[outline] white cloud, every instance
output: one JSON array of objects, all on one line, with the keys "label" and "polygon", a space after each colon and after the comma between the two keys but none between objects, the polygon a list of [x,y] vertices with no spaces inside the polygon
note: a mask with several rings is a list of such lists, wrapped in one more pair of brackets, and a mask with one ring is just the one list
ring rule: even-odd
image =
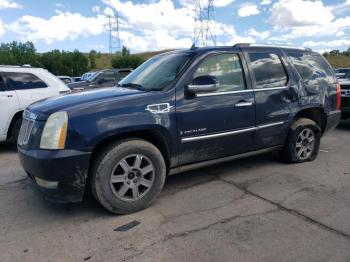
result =
[{"label": "white cloud", "polygon": [[0,20],[0,36],[4,35],[6,31],[5,29],[5,25],[1,19]]},{"label": "white cloud", "polygon": [[338,40],[326,41],[321,41],[317,42],[313,41],[308,41],[303,44],[304,46],[312,48],[318,47],[316,48],[335,48],[345,46],[350,46],[350,39],[336,39]]},{"label": "white cloud", "polygon": [[238,15],[241,17],[245,17],[259,14],[260,12],[257,5],[253,4],[249,4],[241,7],[238,11]]},{"label": "white cloud", "polygon": [[15,8],[20,8],[24,7],[22,5],[12,1],[13,0],[0,0],[0,9]]},{"label": "white cloud", "polygon": [[214,6],[217,7],[224,7],[230,4],[236,0],[215,0],[214,2]]},{"label": "white cloud", "polygon": [[252,29],[248,30],[247,34],[255,38],[260,40],[264,40],[270,36],[270,32],[268,31],[264,31],[260,32],[256,31],[253,27]]},{"label": "white cloud", "polygon": [[64,5],[60,3],[56,3],[56,7],[59,8],[65,8],[65,5]]},{"label": "white cloud", "polygon": [[314,1],[310,0],[279,0],[278,2],[274,3],[271,9],[271,13],[270,22],[276,27],[287,27],[300,26],[321,25],[325,25],[331,22],[334,18],[330,7],[324,6],[323,2],[319,0]]},{"label": "white cloud", "polygon": [[62,12],[56,11],[58,14],[48,19],[28,15],[20,17],[17,21],[8,26],[10,30],[22,36],[23,40],[29,40],[34,42],[39,41],[43,41],[48,44],[51,44],[56,41],[62,41],[68,39],[75,39],[80,36],[84,37],[101,34],[104,30],[105,19],[103,15],[99,15],[95,17],[85,17],[78,13]]},{"label": "white cloud", "polygon": [[272,0],[262,0],[261,3],[261,5],[270,5],[272,2]]},{"label": "white cloud", "polygon": [[92,11],[96,13],[100,13],[101,8],[99,7],[101,6],[93,6],[92,9]]}]

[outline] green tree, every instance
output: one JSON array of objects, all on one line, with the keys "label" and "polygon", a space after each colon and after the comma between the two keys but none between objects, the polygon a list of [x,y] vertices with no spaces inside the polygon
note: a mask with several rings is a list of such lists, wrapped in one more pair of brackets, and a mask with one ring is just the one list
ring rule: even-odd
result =
[{"label": "green tree", "polygon": [[135,68],[137,67],[145,61],[139,56],[134,54],[130,54],[130,52],[128,48],[124,46],[123,45],[122,51],[119,53],[118,53],[112,58],[111,63],[113,68]]},{"label": "green tree", "polygon": [[1,43],[0,46],[0,64],[17,65],[29,64],[33,66],[37,66],[39,65],[37,60],[36,51],[36,50],[33,43],[31,42],[19,43],[21,42],[12,41],[14,42],[6,43]]},{"label": "green tree", "polygon": [[89,65],[90,69],[95,69],[96,67],[96,56],[97,52],[95,50],[91,50],[89,53]]}]

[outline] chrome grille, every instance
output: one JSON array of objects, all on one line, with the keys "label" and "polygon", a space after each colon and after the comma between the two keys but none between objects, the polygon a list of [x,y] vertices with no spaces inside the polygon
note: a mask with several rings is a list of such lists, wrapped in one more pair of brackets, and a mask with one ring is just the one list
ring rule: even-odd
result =
[{"label": "chrome grille", "polygon": [[27,111],[23,114],[23,116],[22,123],[18,139],[18,145],[25,145],[28,143],[35,121],[35,117],[31,118],[26,117],[29,115],[33,116]]}]

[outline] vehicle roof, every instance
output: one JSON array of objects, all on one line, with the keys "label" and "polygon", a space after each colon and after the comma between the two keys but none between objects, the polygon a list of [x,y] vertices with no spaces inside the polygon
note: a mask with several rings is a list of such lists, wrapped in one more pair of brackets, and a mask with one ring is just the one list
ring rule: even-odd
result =
[{"label": "vehicle roof", "polygon": [[280,45],[275,45],[255,44],[243,43],[241,44],[236,44],[232,46],[215,46],[199,47],[195,47],[194,45],[189,49],[183,49],[175,50],[164,53],[162,54],[181,53],[203,53],[217,51],[239,51],[242,49],[252,49],[256,50],[259,49],[263,49],[274,50],[272,49],[282,50],[290,52],[297,52],[306,53],[304,52],[311,53],[317,53],[308,48],[292,46]]}]

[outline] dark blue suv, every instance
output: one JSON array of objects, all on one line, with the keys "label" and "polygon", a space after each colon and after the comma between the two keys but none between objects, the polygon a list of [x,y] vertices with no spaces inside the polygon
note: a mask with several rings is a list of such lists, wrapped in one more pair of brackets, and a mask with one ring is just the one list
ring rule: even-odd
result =
[{"label": "dark blue suv", "polygon": [[145,208],[159,195],[165,182],[166,176],[200,167],[275,150],[279,150],[283,159],[288,162],[301,162],[314,160],[318,154],[321,135],[338,124],[340,117],[340,89],[333,70],[322,56],[308,49],[244,44],[239,44],[232,47],[195,48],[165,53],[151,58],[126,77],[115,87],[68,95],[39,102],[28,107],[24,114],[24,119],[18,142],[18,146],[21,163],[31,179],[52,200],[64,202],[81,201],[88,186],[98,201],[111,212],[125,214]]}]

